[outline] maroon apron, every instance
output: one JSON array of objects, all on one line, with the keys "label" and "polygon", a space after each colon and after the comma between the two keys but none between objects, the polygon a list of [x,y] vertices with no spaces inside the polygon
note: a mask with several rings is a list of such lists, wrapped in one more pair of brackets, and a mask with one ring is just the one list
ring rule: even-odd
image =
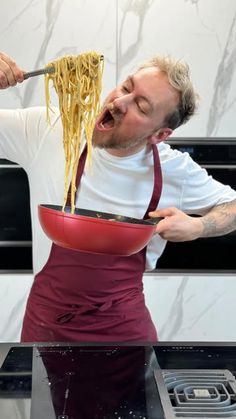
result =
[{"label": "maroon apron", "polygon": [[[140,342],[156,342],[157,334],[144,300],[142,277],[145,270],[146,258],[146,247],[134,255],[128,256],[117,256],[89,253],[63,248],[53,243],[48,261],[41,271],[35,277],[28,300],[24,319],[21,340],[23,342],[127,342],[135,341]],[[143,218],[148,218],[148,213],[156,209],[159,201],[162,187],[162,178],[159,158],[157,147],[153,145],[154,171],[154,186],[152,196],[146,212]],[[76,183],[77,189],[83,173],[87,152],[86,147],[80,157],[77,175]]]}]

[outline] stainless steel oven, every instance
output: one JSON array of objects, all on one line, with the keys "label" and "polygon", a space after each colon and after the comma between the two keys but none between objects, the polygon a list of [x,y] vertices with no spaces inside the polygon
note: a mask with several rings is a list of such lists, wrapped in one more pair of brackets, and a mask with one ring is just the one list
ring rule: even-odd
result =
[{"label": "stainless steel oven", "polygon": [[27,176],[23,169],[16,164],[4,159],[0,159],[0,271],[27,271],[32,270],[32,246],[31,225],[30,210],[29,189]]},{"label": "stainless steel oven", "polygon": [[[217,270],[232,271],[236,270],[236,231],[222,237],[199,239],[191,242],[175,243],[169,242],[164,252],[157,265],[157,269],[178,270],[186,270],[190,271],[195,270]],[[207,139],[197,138],[175,138],[168,140],[171,147],[190,154],[192,158],[208,171],[216,180],[229,185],[236,190],[236,138],[211,138]]]}]

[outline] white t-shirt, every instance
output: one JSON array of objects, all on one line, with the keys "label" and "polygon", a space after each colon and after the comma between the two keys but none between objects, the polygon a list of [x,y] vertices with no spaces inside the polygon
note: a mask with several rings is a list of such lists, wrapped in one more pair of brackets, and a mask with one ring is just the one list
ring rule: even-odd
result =
[{"label": "white t-shirt", "polygon": [[[0,157],[16,162],[25,169],[29,179],[32,223],[34,273],[39,272],[47,261],[51,247],[51,242],[46,236],[39,223],[38,216],[38,204],[49,204],[62,205],[63,201],[64,179],[64,153],[62,139],[62,128],[58,110],[51,116],[51,126],[46,122],[45,107],[35,107],[21,110],[0,110]],[[86,164],[85,169],[77,195],[76,206],[78,207],[142,218],[147,209],[153,189],[153,152],[146,148],[131,156],[121,158],[110,155],[107,151],[95,148],[92,157],[92,174]],[[175,207],[189,214],[204,214],[214,205],[236,199],[236,192],[229,187],[221,184],[208,176],[207,172],[192,160],[188,153],[181,153],[163,142],[158,145],[163,177],[163,189],[158,208]],[[154,235],[148,246],[146,269],[151,270],[155,268],[157,260],[164,250],[166,243],[159,235]]]}]

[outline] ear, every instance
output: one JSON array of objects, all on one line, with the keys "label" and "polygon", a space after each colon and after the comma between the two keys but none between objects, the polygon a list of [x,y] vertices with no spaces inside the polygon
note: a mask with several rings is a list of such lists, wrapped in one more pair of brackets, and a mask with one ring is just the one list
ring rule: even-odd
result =
[{"label": "ear", "polygon": [[162,128],[159,130],[154,134],[153,134],[147,138],[148,142],[152,144],[157,144],[165,140],[172,134],[173,130],[169,128]]}]

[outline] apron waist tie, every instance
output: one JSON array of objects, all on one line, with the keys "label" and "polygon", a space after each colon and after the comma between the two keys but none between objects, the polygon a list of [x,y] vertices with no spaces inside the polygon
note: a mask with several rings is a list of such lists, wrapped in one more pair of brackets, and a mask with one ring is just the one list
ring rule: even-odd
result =
[{"label": "apron waist tie", "polygon": [[111,308],[112,304],[112,300],[107,302],[99,304],[87,304],[79,306],[80,305],[71,305],[71,309],[62,313],[58,314],[55,319],[57,323],[69,323],[75,316],[79,314],[83,314],[95,311],[101,311],[101,312],[105,311],[110,308]]}]

